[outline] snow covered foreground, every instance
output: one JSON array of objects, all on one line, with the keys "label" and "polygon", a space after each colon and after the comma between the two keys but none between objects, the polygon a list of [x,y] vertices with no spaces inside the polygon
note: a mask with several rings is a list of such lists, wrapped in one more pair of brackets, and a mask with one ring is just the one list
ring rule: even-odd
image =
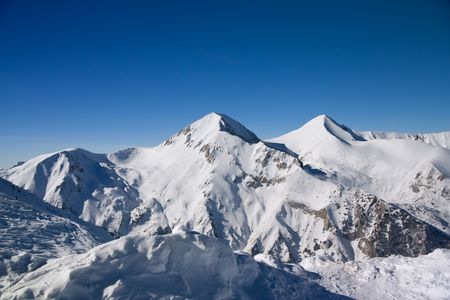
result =
[{"label": "snow covered foreground", "polygon": [[85,254],[73,255],[50,261],[47,265],[28,274],[18,283],[4,291],[1,299],[153,299],[328,299],[347,299],[345,297],[329,292],[313,281],[298,266],[291,272],[284,271],[256,261],[247,254],[234,252],[224,241],[199,234],[179,231],[180,233],[154,236],[130,235],[94,248]]},{"label": "snow covered foreground", "polygon": [[308,258],[300,264],[308,271],[317,272],[322,276],[317,282],[331,291],[358,299],[443,299],[450,299],[450,250],[439,249],[429,254],[414,258],[399,256],[391,256],[387,258],[374,258],[366,260],[341,263],[323,261],[318,258]]}]

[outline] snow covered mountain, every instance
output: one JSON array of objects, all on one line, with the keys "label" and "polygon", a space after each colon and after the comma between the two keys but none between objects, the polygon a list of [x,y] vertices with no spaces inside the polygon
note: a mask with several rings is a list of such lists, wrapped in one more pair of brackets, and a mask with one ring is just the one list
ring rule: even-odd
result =
[{"label": "snow covered mountain", "polygon": [[[213,113],[185,128],[158,147],[143,149],[129,149],[109,156],[120,169],[121,176],[136,187],[143,199],[151,199],[160,204],[171,227],[181,224],[188,229],[227,239],[235,250],[243,249],[253,254],[263,253],[272,255],[283,261],[295,262],[306,256],[322,253],[339,260],[355,259],[356,255],[369,257],[393,254],[417,255],[428,252],[437,247],[448,246],[448,237],[432,227],[414,218],[404,211],[383,202],[383,217],[391,233],[381,229],[373,230],[382,223],[367,223],[359,236],[353,227],[344,220],[339,224],[336,219],[354,214],[356,209],[370,205],[357,190],[325,181],[320,173],[309,167],[305,167],[295,155],[274,149],[274,144],[264,143],[240,124],[226,116]],[[401,243],[397,236],[400,232],[413,236],[417,228],[399,226],[398,232],[394,232],[394,223],[399,214],[421,224],[424,239]],[[387,244],[396,243],[396,247],[390,247],[390,251],[373,250],[378,238],[364,240],[362,232],[378,232],[378,236],[387,236]],[[341,137],[344,141],[357,135],[343,130]],[[339,237],[335,232],[342,232]]]},{"label": "snow covered mountain", "polygon": [[449,233],[450,211],[448,204],[450,200],[450,150],[442,147],[436,147],[419,140],[397,139],[377,139],[369,140],[346,127],[339,124],[327,116],[323,115],[314,119],[299,129],[274,139],[270,141],[284,144],[292,151],[298,154],[302,162],[320,170],[325,173],[328,180],[348,187],[354,187],[377,196],[388,202],[401,206],[421,219]]},{"label": "snow covered mountain", "polygon": [[[286,262],[298,262],[303,257],[322,254],[337,260],[352,260],[359,257],[387,256],[393,254],[416,255],[427,253],[438,247],[447,247],[449,237],[429,224],[448,232],[449,208],[445,205],[447,198],[441,196],[449,186],[447,177],[450,158],[448,150],[409,141],[367,141],[349,128],[339,125],[327,116],[319,116],[298,130],[266,143],[242,125],[225,115],[212,113],[183,129],[155,148],[130,148],[107,156],[95,154],[79,149],[68,150],[38,157],[1,173],[5,178],[33,192],[51,204],[70,211],[84,220],[103,227],[116,235],[124,235],[130,232],[168,233],[176,226],[228,240],[233,249],[246,251],[253,254],[264,253]],[[405,204],[404,210],[388,202]],[[397,225],[399,215],[405,222]],[[428,180],[424,185],[420,180]]]},{"label": "snow covered mountain", "polygon": [[[80,149],[71,149],[40,156],[0,172],[0,176],[29,191],[74,220],[89,222],[122,239],[97,248],[94,252],[123,251],[119,261],[127,261],[129,252],[120,250],[128,243],[151,245],[164,237],[154,237],[150,243],[148,236],[170,236],[171,231],[196,232],[226,241],[232,250],[245,252],[256,257],[269,257],[278,266],[288,263],[299,263],[312,258],[318,258],[338,263],[395,255],[414,257],[427,254],[439,248],[450,248],[450,151],[447,147],[445,135],[424,135],[420,138],[393,138],[389,135],[359,132],[339,124],[326,115],[318,116],[297,130],[264,142],[240,123],[223,114],[211,113],[184,128],[158,146],[150,148],[130,148],[107,155],[93,153]],[[37,278],[32,293],[52,293],[46,287],[38,288],[39,283],[64,270],[55,264],[35,271],[29,279]],[[119,293],[135,283],[116,283],[102,276],[99,288],[90,287],[85,293]],[[25,281],[8,290],[9,295],[26,295]],[[79,264],[89,266],[88,255],[74,257]],[[73,283],[62,278],[60,292]],[[78,273],[76,263],[64,271]],[[231,291],[245,294],[241,286]],[[146,277],[146,270],[138,276]],[[60,264],[70,260],[62,258]]]},{"label": "snow covered mountain", "polygon": [[117,174],[113,164],[102,154],[95,154],[82,149],[69,149],[63,151],[42,155],[6,170],[0,172],[0,176],[31,192],[48,203],[54,206],[70,212],[86,221],[103,227],[115,235],[122,235],[129,232],[131,220],[131,211],[137,207],[141,201],[137,192]]}]

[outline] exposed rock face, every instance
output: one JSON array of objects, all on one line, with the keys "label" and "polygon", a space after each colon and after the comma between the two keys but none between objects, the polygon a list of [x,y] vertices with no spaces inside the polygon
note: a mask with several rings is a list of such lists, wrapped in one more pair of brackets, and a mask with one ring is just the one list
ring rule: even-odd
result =
[{"label": "exposed rock face", "polygon": [[450,238],[447,234],[427,223],[417,218],[404,209],[388,203],[374,196],[355,189],[346,189],[342,187],[335,191],[336,197],[333,202],[321,209],[314,209],[304,203],[291,200],[285,202],[276,218],[278,226],[267,232],[252,235],[246,248],[248,252],[254,255],[260,253],[267,254],[282,262],[298,262],[307,257],[319,255],[328,257],[333,260],[344,261],[370,257],[384,257],[396,254],[407,256],[416,256],[429,253],[438,248],[450,248]]},{"label": "exposed rock face", "polygon": [[405,210],[385,202],[372,195],[356,193],[356,196],[360,199],[351,213],[352,213],[342,225],[340,233],[349,239],[358,241],[358,248],[369,257],[374,257],[379,256],[383,257],[397,254],[407,256],[416,256],[429,253],[438,248],[450,248],[450,237],[443,232],[413,216]]},{"label": "exposed rock face", "polygon": [[[309,241],[309,244],[301,246],[300,257],[312,256],[320,250],[327,252],[331,256],[342,255],[342,260],[355,259],[359,252],[368,257],[384,257],[396,254],[407,256],[416,256],[429,253],[438,248],[450,248],[450,236],[433,226],[420,220],[403,209],[379,199],[375,196],[356,190],[351,190],[347,196],[344,195],[343,200],[319,210],[314,210],[301,203],[289,202],[288,206],[295,210],[300,210],[305,214],[317,219],[312,223],[321,224],[322,232],[328,232],[332,238]],[[349,247],[345,247],[342,242],[349,241]],[[342,244],[336,249],[333,244]],[[333,252],[329,253],[330,248]]]}]

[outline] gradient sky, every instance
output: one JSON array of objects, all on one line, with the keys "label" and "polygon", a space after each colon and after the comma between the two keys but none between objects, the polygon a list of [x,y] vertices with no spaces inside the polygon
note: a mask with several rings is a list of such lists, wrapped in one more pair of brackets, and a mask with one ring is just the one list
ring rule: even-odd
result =
[{"label": "gradient sky", "polygon": [[96,152],[109,152],[131,146],[151,146],[157,144],[189,123],[212,111],[225,113],[241,122],[262,138],[269,138],[295,129],[317,115],[325,113],[356,130],[383,130],[421,132],[450,130],[450,0],[280,1],[2,1],[0,6],[0,168],[39,154],[71,147],[81,147]]}]

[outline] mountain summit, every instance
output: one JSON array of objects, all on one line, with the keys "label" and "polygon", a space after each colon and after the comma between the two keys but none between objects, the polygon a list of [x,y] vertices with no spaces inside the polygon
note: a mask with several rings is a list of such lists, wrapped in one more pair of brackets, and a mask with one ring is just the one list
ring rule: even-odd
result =
[{"label": "mountain summit", "polygon": [[224,114],[212,112],[182,129],[177,135],[172,137],[164,143],[171,143],[178,136],[184,134],[189,141],[192,139],[203,142],[207,141],[211,141],[217,138],[224,137],[224,133],[232,135],[237,137],[250,144],[257,143],[261,140],[258,137],[239,122]]},{"label": "mountain summit", "polygon": [[310,151],[315,148],[333,141],[334,140],[348,145],[356,141],[365,141],[365,139],[346,126],[339,124],[330,117],[324,114],[314,118],[298,129],[276,138],[269,140],[272,142],[285,144],[290,149],[295,152]]}]

